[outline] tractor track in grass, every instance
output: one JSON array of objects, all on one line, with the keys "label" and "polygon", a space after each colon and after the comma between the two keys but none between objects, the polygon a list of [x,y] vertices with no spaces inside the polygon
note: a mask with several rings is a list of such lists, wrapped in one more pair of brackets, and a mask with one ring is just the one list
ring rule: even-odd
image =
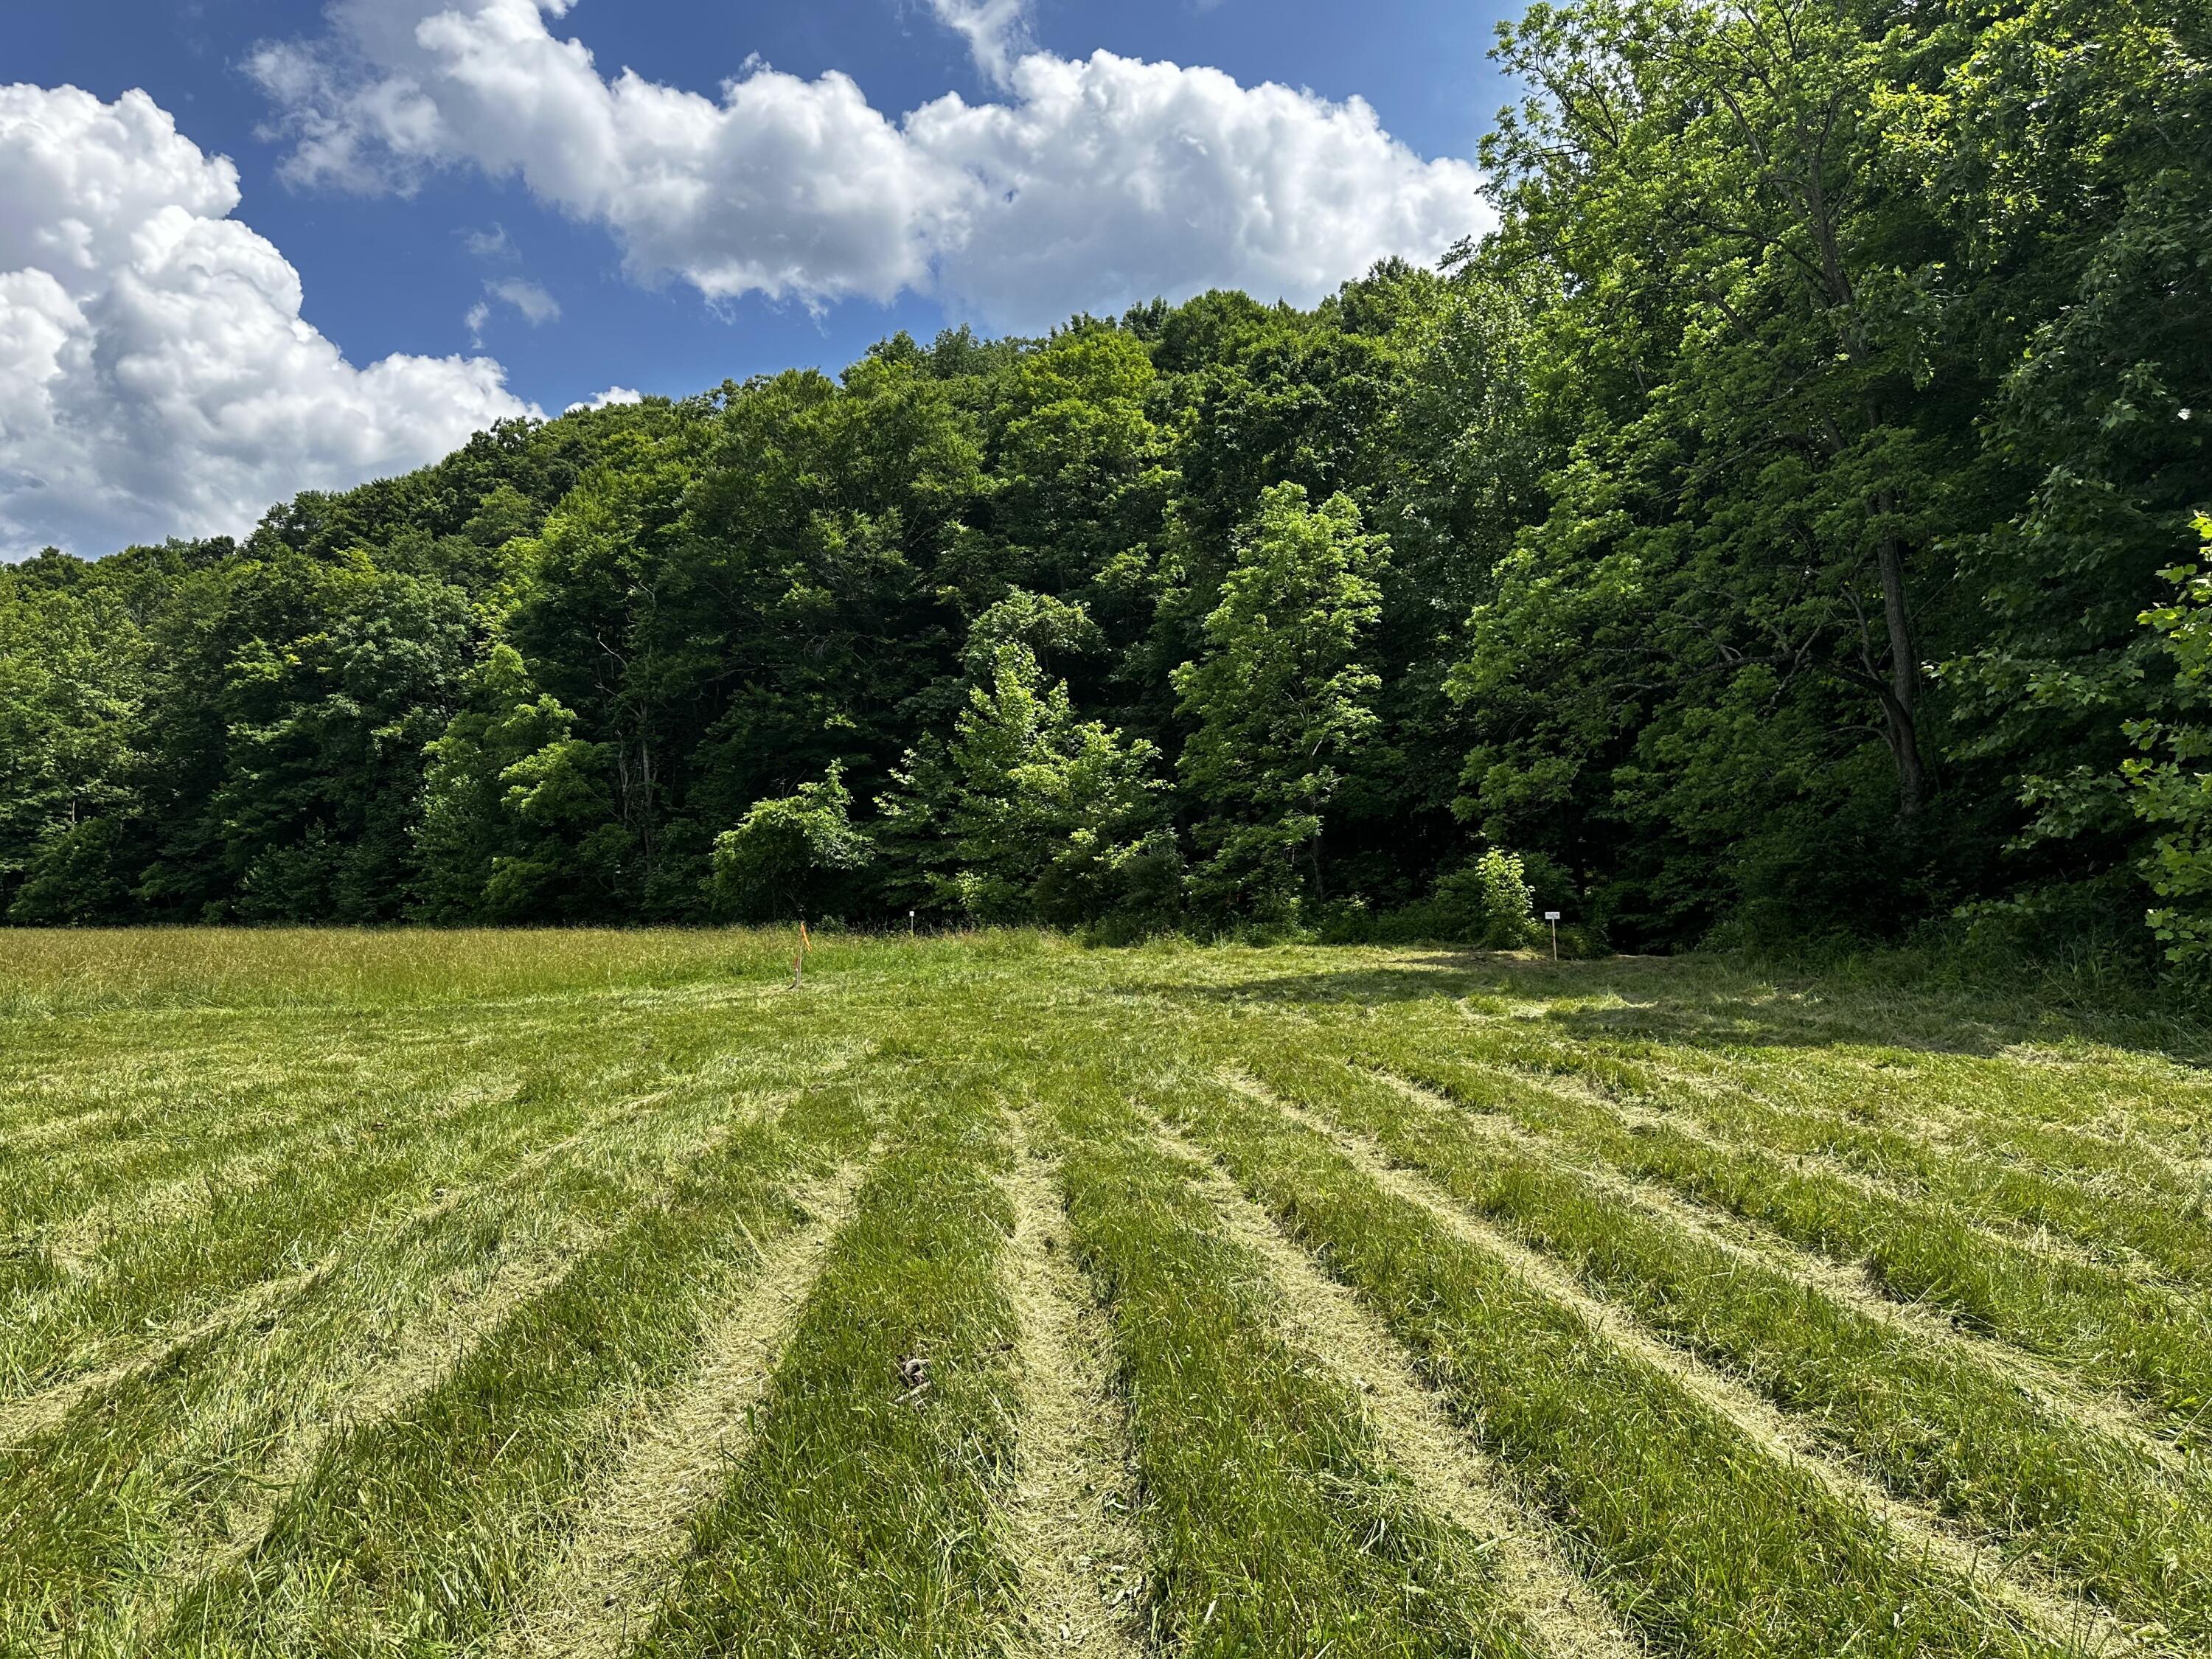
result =
[{"label": "tractor track in grass", "polygon": [[710,1499],[752,1437],[750,1422],[836,1237],[851,1216],[872,1154],[801,1196],[811,1224],[766,1249],[757,1277],[711,1329],[694,1376],[671,1397],[638,1403],[632,1427],[610,1477],[576,1501],[573,1530],[566,1548],[493,1639],[489,1659],[615,1659],[649,1623],[662,1595],[674,1583],[690,1537],[688,1523],[694,1510]]},{"label": "tractor track in grass", "polygon": [[1866,1514],[1890,1533],[1903,1549],[1981,1589],[2059,1647],[2091,1654],[2130,1656],[2145,1650],[2110,1614],[2021,1567],[2000,1552],[1960,1537],[1944,1518],[1922,1505],[1899,1499],[1875,1482],[1839,1466],[1779,1409],[1752,1390],[1643,1327],[1629,1311],[1589,1294],[1566,1269],[1470,1212],[1425,1176],[1395,1163],[1364,1136],[1350,1133],[1287,1101],[1271,1097],[1267,1107],[1331,1146],[1382,1191],[1423,1211],[1465,1243],[1508,1266],[1540,1296],[1575,1313],[1597,1338],[1665,1377],[1770,1457],[1809,1475],[1843,1504]]},{"label": "tractor track in grass", "polygon": [[1333,1279],[1253,1200],[1211,1154],[1164,1121],[1154,1120],[1162,1145],[1200,1171],[1224,1231],[1264,1262],[1279,1293],[1270,1300],[1289,1328],[1361,1401],[1390,1465],[1408,1478],[1425,1508],[1456,1525],[1478,1542],[1507,1603],[1559,1659],[1640,1659],[1650,1651],[1622,1626],[1572,1565],[1553,1527],[1515,1500],[1511,1477],[1473,1443],[1422,1379],[1410,1354],[1350,1289]]},{"label": "tractor track in grass", "polygon": [[1137,1498],[1126,1412],[1110,1384],[1112,1342],[1106,1322],[1070,1254],[1068,1224],[1046,1157],[1032,1148],[1018,1121],[1012,1183],[1017,1226],[1005,1261],[1009,1297],[1021,1322],[1018,1358],[1024,1407],[1018,1440],[1016,1480],[1006,1503],[1012,1551],[1021,1574],[1021,1653],[1091,1659],[1135,1659],[1141,1655],[1148,1587],[1143,1547],[1134,1518]]},{"label": "tractor track in grass", "polygon": [[[2020,1347],[1964,1327],[1938,1306],[1887,1296],[1858,1270],[1819,1256],[1756,1222],[1694,1200],[1661,1181],[1627,1175],[1608,1164],[1578,1161],[1554,1140],[1496,1115],[1471,1113],[1423,1085],[1389,1071],[1360,1068],[1358,1073],[1394,1090],[1418,1108],[1525,1153],[1736,1259],[1782,1273],[1808,1290],[1922,1342],[1949,1350],[2002,1376],[2049,1412],[2120,1443],[2172,1474],[2189,1469],[2189,1455],[2155,1431],[2148,1417],[2123,1396],[2100,1392]],[[1239,1073],[1224,1075],[1224,1081],[1273,1105],[1289,1105],[1255,1080]]]}]

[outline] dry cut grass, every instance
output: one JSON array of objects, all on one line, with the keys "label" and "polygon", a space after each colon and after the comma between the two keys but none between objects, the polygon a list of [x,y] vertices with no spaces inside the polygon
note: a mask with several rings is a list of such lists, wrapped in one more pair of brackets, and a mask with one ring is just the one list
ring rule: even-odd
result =
[{"label": "dry cut grass", "polygon": [[1415,951],[1158,947],[1105,953],[1040,935],[824,942],[797,991],[779,933],[0,933],[0,1655],[657,1659],[695,1656],[1451,1657],[2196,1655],[2212,1650],[2212,1095],[2201,1033],[1860,981],[1776,982],[1713,962],[1565,963]]}]

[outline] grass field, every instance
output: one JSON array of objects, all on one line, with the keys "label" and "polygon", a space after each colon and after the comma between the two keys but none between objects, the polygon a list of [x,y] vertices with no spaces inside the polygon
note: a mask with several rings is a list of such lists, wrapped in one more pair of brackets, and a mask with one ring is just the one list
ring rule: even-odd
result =
[{"label": "grass field", "polygon": [[0,1655],[15,1656],[2006,1656],[2212,1653],[2212,1075],[2187,1030],[2068,1018],[2021,1003],[1758,975],[1705,961],[1565,963],[1415,951],[1161,948],[1098,952],[1030,935],[824,943],[795,990],[782,935],[0,933]]}]

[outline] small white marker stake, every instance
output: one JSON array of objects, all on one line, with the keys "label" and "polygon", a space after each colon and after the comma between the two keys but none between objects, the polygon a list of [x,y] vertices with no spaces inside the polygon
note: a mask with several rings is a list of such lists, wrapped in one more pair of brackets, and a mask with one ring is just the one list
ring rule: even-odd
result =
[{"label": "small white marker stake", "polygon": [[1556,911],[1549,911],[1545,914],[1545,919],[1550,926],[1552,937],[1552,954],[1555,963],[1559,959],[1559,924],[1562,917],[1562,913]]}]

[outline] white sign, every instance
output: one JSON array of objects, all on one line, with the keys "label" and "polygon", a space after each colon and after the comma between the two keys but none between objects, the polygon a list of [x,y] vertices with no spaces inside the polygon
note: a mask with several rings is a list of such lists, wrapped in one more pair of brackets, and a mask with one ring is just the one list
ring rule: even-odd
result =
[{"label": "white sign", "polygon": [[1545,912],[1545,920],[1549,922],[1557,922],[1563,919],[1562,913],[1555,911]]}]

